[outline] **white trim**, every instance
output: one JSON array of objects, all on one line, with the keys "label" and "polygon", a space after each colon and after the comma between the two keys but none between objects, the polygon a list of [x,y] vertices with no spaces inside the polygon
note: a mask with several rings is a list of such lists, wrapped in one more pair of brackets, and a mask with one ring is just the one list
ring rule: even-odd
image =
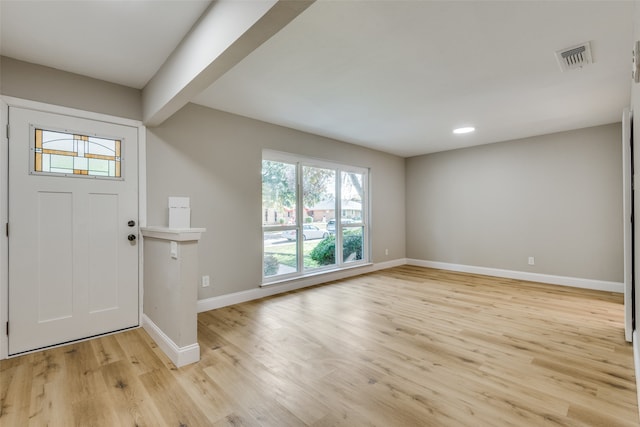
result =
[{"label": "white trim", "polygon": [[[8,124],[8,106],[3,97],[0,97],[0,202],[0,225],[8,222],[8,140],[6,132]],[[0,325],[3,325],[0,329],[0,360],[8,358],[8,337],[4,330],[4,326],[8,321],[8,237],[4,235],[0,247]]]},{"label": "white trim", "polygon": [[638,339],[639,338],[637,330],[634,330],[632,335],[633,347],[634,361],[636,381],[637,395],[639,414],[640,416],[640,389],[638,389],[638,385],[640,385],[640,345]]},{"label": "white trim", "polygon": [[189,364],[198,362],[200,359],[200,348],[198,343],[193,344],[183,347],[179,347],[149,318],[144,313],[142,316],[142,327],[150,336],[155,341],[158,346],[178,368]]},{"label": "white trim", "polygon": [[1,98],[11,107],[16,107],[55,114],[68,115],[74,117],[99,121],[103,121],[109,123],[139,128],[144,128],[143,122],[137,120],[131,119],[83,110],[50,104],[3,95]]},{"label": "white trim", "polygon": [[270,284],[257,288],[200,300],[197,303],[197,311],[198,313],[262,298],[320,284],[375,271],[400,266],[406,264],[406,259],[398,259],[390,261],[345,269],[329,273],[293,280],[278,284]]},{"label": "white trim", "polygon": [[[138,181],[139,203],[138,215],[139,217],[139,227],[145,227],[147,224],[147,210],[146,201],[147,191],[146,158],[146,127],[140,123],[138,134],[138,157],[139,161],[138,170]],[[144,158],[144,161],[139,160]]]},{"label": "white trim", "polygon": [[270,286],[286,284],[302,280],[305,280],[320,276],[328,277],[325,275],[355,269],[359,269],[371,266],[374,264],[367,262],[357,262],[355,263],[351,263],[344,267],[340,268],[331,267],[319,268],[302,276],[296,272],[277,276],[271,281],[263,282],[259,287],[270,287]]},{"label": "white trim", "polygon": [[633,328],[633,297],[632,293],[633,281],[633,230],[632,217],[633,213],[632,192],[632,149],[631,145],[632,141],[631,126],[632,114],[629,108],[625,107],[623,111],[622,120],[622,168],[623,194],[623,235],[624,295],[625,333],[625,340],[631,343]]},{"label": "white trim", "polygon": [[184,241],[199,241],[201,237],[202,233],[206,232],[206,228],[194,228],[174,229],[165,227],[154,226],[150,227],[140,227],[141,232],[144,237],[183,242]]},{"label": "white trim", "polygon": [[[138,128],[138,238],[141,235],[140,230],[147,225],[147,210],[146,201],[147,197],[146,176],[146,127],[141,124]],[[143,241],[140,237],[138,240],[138,254],[139,258],[138,271],[139,295],[139,299],[138,316],[139,320],[138,324],[141,325],[142,321],[144,294],[144,248]]]},{"label": "white trim", "polygon": [[[303,167],[309,167],[329,169],[335,171],[334,202],[334,210],[335,227],[334,234],[336,238],[335,252],[336,268],[350,268],[343,260],[342,232],[345,228],[354,227],[361,227],[363,231],[362,265],[368,265],[371,261],[371,247],[370,240],[371,228],[369,220],[371,205],[369,201],[370,196],[369,179],[370,168],[343,164],[327,160],[321,160],[303,155],[263,149],[262,154],[262,161],[284,163],[295,167],[296,185],[296,223],[289,226],[283,227],[276,225],[262,225],[262,233],[274,231],[289,230],[298,230],[298,236],[303,235],[304,220],[305,216],[303,200]],[[345,226],[338,218],[342,218],[342,173],[354,173],[362,175],[362,193],[360,221]],[[303,279],[310,276],[303,271],[303,245],[299,244],[297,248],[297,266],[296,271],[279,277],[262,277],[262,284],[266,285],[283,280]],[[265,252],[263,249],[262,254],[263,263],[265,258]]]},{"label": "white trim", "polygon": [[[4,95],[0,95],[0,156],[0,226],[8,221],[8,142],[5,130],[9,123],[8,112],[9,107],[23,108],[43,112],[70,116],[138,128],[138,215],[139,227],[146,226],[146,128],[141,121],[99,113],[28,100]],[[8,320],[8,240],[5,236],[4,242],[0,247],[0,326],[0,360],[8,358],[8,338],[4,332],[4,326]],[[139,245],[139,325],[142,320],[143,306],[143,260],[142,245]]]},{"label": "white trim", "polygon": [[624,284],[619,282],[613,282],[562,276],[551,275],[535,273],[500,269],[465,265],[414,259],[408,259],[407,263],[411,265],[439,269],[485,275],[528,281],[581,288],[586,289],[598,290],[612,292],[623,293],[624,289]]}]

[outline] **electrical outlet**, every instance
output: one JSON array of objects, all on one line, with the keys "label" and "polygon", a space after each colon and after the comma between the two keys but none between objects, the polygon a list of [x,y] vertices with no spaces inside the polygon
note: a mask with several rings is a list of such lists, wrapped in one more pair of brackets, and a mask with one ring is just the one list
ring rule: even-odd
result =
[{"label": "electrical outlet", "polygon": [[385,249],[385,255],[389,255],[389,249]]},{"label": "electrical outlet", "polygon": [[533,257],[528,257],[528,264],[531,265],[535,265],[535,258]]},{"label": "electrical outlet", "polygon": [[209,287],[210,285],[210,276],[206,275],[204,276],[202,276],[201,285],[203,287]]}]

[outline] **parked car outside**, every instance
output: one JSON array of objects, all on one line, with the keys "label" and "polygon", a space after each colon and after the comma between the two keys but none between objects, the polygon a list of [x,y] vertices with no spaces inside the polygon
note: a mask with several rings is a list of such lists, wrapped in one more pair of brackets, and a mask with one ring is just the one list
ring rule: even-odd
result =
[{"label": "parked car outside", "polygon": [[[336,223],[335,219],[331,219],[327,222],[326,229],[329,233],[330,234],[335,234],[336,224]],[[356,222],[355,220],[348,218],[342,218],[341,221],[342,224],[348,224]]]},{"label": "parked car outside", "polygon": [[[329,236],[328,232],[317,227],[317,226],[310,224],[303,224],[303,240],[318,239],[325,238]],[[296,241],[296,230],[287,230],[281,233],[284,237],[291,241]]]}]

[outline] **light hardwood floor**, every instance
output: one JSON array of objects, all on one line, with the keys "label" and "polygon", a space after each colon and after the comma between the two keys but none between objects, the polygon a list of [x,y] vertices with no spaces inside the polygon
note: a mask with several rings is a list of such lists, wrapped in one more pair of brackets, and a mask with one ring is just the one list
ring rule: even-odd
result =
[{"label": "light hardwood floor", "polygon": [[0,426],[28,426],[466,426],[638,426],[632,347],[624,342],[622,295],[403,266],[265,299],[199,314],[200,362],[177,370],[141,329],[19,357],[0,362],[1,387]]}]

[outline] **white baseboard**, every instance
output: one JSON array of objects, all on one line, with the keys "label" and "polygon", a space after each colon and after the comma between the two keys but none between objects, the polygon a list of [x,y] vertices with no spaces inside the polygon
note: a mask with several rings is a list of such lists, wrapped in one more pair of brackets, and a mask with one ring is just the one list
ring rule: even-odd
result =
[{"label": "white baseboard", "polygon": [[636,380],[637,394],[639,413],[640,417],[640,389],[637,387],[640,387],[640,344],[638,340],[638,331],[634,329],[633,336],[633,345],[634,361]]},{"label": "white baseboard", "polygon": [[432,261],[412,259],[408,259],[406,264],[424,267],[477,274],[529,281],[580,288],[620,293],[624,293],[624,284],[619,282],[612,282],[563,276],[559,276],[527,272],[500,269],[456,264]]},{"label": "white baseboard", "polygon": [[374,271],[407,264],[424,267],[492,276],[588,289],[622,293],[624,289],[624,283],[602,281],[578,278],[508,270],[455,264],[413,259],[398,259],[387,262],[370,264],[365,266],[309,277],[293,281],[269,285],[257,288],[205,299],[198,301],[197,306],[198,313],[245,302],[324,283]]},{"label": "white baseboard", "polygon": [[144,314],[142,316],[142,326],[159,347],[169,358],[173,362],[175,366],[179,368],[188,364],[194,363],[200,361],[200,348],[198,343],[183,347],[178,347],[155,323]]},{"label": "white baseboard", "polygon": [[324,274],[320,274],[313,276],[281,283],[267,285],[257,288],[205,299],[197,301],[197,311],[198,313],[258,299],[299,289],[366,273],[383,269],[390,268],[406,264],[407,260],[403,258],[385,262],[366,265]]}]

